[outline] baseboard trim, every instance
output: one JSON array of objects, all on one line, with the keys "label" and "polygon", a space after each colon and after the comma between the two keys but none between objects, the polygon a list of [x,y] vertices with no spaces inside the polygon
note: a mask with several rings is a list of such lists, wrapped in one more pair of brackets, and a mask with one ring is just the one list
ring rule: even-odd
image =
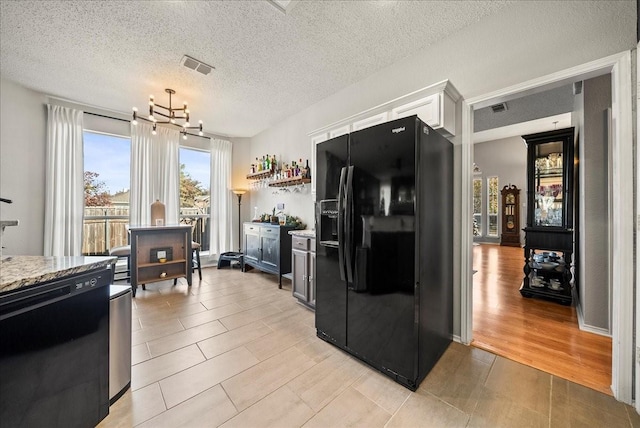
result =
[{"label": "baseboard trim", "polygon": [[573,295],[573,299],[576,304],[575,306],[580,330],[592,333],[611,338],[612,336],[610,332],[606,329],[585,324],[584,319],[583,310],[581,306],[580,301],[577,294],[574,289]]}]

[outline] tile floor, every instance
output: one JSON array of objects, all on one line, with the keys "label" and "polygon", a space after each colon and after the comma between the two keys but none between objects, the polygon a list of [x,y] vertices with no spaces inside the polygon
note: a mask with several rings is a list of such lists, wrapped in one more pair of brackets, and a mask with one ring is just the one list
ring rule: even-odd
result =
[{"label": "tile floor", "polygon": [[475,348],[453,343],[416,392],[411,392],[315,336],[314,313],[295,302],[287,279],[282,290],[278,289],[275,276],[254,271],[243,273],[236,269],[203,269],[203,281],[196,280],[190,289],[183,281],[174,287],[171,282],[147,285],[146,292],[139,288],[133,310],[132,365],[132,388],[111,406],[109,415],[98,427],[340,427],[344,426],[379,427],[562,427],[573,426],[640,427],[640,417],[633,408],[616,401],[611,397],[537,370]]}]

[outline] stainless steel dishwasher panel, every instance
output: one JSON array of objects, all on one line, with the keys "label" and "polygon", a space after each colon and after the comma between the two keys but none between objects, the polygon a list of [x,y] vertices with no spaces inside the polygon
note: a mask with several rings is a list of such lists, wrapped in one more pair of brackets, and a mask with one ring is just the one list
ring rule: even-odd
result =
[{"label": "stainless steel dishwasher panel", "polygon": [[131,286],[110,285],[110,294],[109,364],[109,394],[110,404],[113,404],[130,387],[131,375],[131,339],[132,301]]}]

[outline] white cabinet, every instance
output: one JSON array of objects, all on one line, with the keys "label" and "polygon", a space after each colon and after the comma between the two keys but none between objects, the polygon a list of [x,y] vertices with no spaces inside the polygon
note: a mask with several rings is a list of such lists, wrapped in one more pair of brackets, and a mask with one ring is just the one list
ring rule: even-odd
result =
[{"label": "white cabinet", "polygon": [[352,128],[352,132],[370,127],[379,124],[389,121],[389,116],[388,112],[382,112],[384,113],[377,114],[357,121],[353,123]]},{"label": "white cabinet", "polygon": [[329,139],[337,137],[343,135],[347,134],[352,131],[351,130],[350,125],[345,125],[328,131],[328,137]]},{"label": "white cabinet", "polygon": [[316,185],[314,172],[316,164],[315,159],[316,145],[323,141],[389,121],[413,115],[417,115],[421,120],[447,137],[456,136],[456,125],[460,111],[457,107],[461,96],[452,84],[447,79],[437,83],[379,105],[352,116],[348,117],[316,130],[308,134],[311,139],[312,161],[311,165],[312,173],[312,196],[315,200]]}]

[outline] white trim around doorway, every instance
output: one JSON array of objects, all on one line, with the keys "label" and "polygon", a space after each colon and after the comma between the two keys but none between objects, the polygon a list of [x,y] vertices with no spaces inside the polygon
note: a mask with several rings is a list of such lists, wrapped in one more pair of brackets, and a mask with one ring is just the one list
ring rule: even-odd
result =
[{"label": "white trim around doorway", "polygon": [[633,194],[633,147],[632,116],[631,51],[627,51],[611,56],[463,101],[462,111],[461,186],[461,229],[468,232],[461,234],[461,291],[460,335],[462,343],[469,344],[472,340],[473,289],[472,270],[472,198],[473,158],[473,110],[534,93],[541,87],[548,89],[610,73],[612,77],[612,99],[613,202],[612,234],[610,245],[613,250],[612,380],[611,388],[615,399],[631,404],[633,384],[632,378],[634,363],[633,355],[634,239]]}]

